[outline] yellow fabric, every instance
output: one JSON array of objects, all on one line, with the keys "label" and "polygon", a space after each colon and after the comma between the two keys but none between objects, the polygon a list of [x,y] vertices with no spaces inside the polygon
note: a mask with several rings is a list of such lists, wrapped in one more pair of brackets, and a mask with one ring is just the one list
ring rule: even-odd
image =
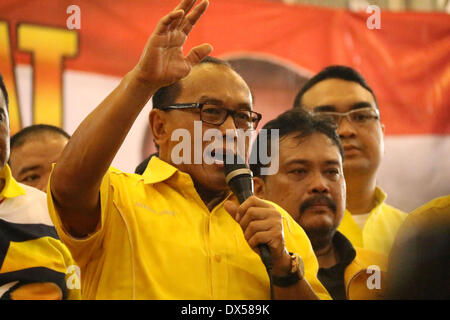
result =
[{"label": "yellow fabric", "polygon": [[[81,290],[76,288],[67,288],[66,284],[70,276],[66,274],[67,268],[75,264],[69,250],[60,240],[55,238],[56,232],[50,221],[44,194],[39,190],[19,184],[12,176],[9,166],[5,165],[0,172],[0,178],[5,179],[5,185],[0,194],[5,200],[0,206],[0,225],[1,229],[0,246],[0,292],[3,287],[15,282],[17,286],[9,296],[23,297],[32,295],[17,294],[21,292],[32,292],[35,299],[44,299],[59,295],[50,294],[48,288],[58,286],[61,296],[65,291],[67,299],[81,299]],[[48,221],[49,225],[45,225],[42,221]],[[31,281],[33,285],[27,283]]]},{"label": "yellow fabric", "polygon": [[[448,223],[450,218],[450,194],[445,196],[439,197],[432,200],[418,208],[412,211],[408,216],[404,223],[416,223],[418,224],[425,223],[425,221],[430,222],[431,219],[434,222],[443,222]],[[421,221],[424,220],[424,222]]]},{"label": "yellow fabric", "polygon": [[377,204],[371,211],[363,229],[360,228],[354,220],[350,212],[346,210],[338,230],[348,238],[355,247],[359,247],[382,253],[388,256],[399,228],[408,215],[405,213],[385,203],[386,195],[381,189],[377,187],[375,193]]},{"label": "yellow fabric", "polygon": [[12,291],[11,298],[13,300],[60,300],[64,297],[60,288],[60,287],[50,282],[44,282],[42,283],[34,283],[26,284],[20,287],[13,292]]},{"label": "yellow fabric", "polygon": [[[373,251],[361,248],[355,247],[356,254],[355,258],[352,262],[346,269],[344,275],[347,299],[354,300],[371,300],[382,299],[385,297],[384,292],[386,284],[385,282],[387,267],[387,256]],[[376,272],[380,271],[380,287],[369,288],[367,282],[373,282],[369,277],[376,277]]]},{"label": "yellow fabric", "polygon": [[25,241],[17,242],[11,241],[8,251],[8,255],[6,256],[1,269],[2,273],[18,271],[18,270],[31,268],[42,267],[42,261],[47,260],[46,267],[58,272],[66,274],[66,264],[71,261],[66,261],[66,257],[70,257],[68,250],[59,240],[49,237],[39,237],[41,238]]},{"label": "yellow fabric", "polygon": [[3,189],[0,193],[0,198],[12,198],[16,197],[20,195],[25,195],[25,191],[17,182],[12,176],[12,174],[10,168],[8,164],[7,164],[1,169],[0,174],[0,179],[4,179],[5,181],[5,185]]},{"label": "yellow fabric", "polygon": [[[84,239],[75,239],[65,232],[49,195],[48,203],[52,219],[62,240],[66,243],[81,268],[83,297],[87,299],[270,299],[268,276],[259,256],[248,246],[241,228],[223,207],[223,201],[210,212],[196,191],[191,176],[153,156],[143,175],[124,173],[111,167],[103,179],[101,187],[101,224],[95,233]],[[303,258],[306,272],[305,277],[320,298],[329,299],[328,293],[317,279],[318,264],[308,238],[304,232],[282,208],[275,206],[283,215],[286,246],[289,251],[297,253]]]},{"label": "yellow fabric", "polygon": [[[402,252],[403,246],[413,239],[418,237],[419,234],[445,226],[450,226],[450,195],[439,197],[432,200],[409,213],[407,217],[399,229],[391,254],[395,255]],[[391,259],[395,259],[394,255]]]}]

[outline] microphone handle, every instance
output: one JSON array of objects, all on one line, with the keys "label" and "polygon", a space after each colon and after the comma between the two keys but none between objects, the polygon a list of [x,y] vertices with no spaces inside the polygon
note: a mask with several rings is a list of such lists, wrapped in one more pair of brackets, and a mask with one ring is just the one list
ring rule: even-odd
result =
[{"label": "microphone handle", "polygon": [[[260,244],[259,243],[258,248],[260,252],[261,259],[263,263],[267,269],[271,269],[271,258],[269,249],[267,245],[268,244]],[[240,204],[241,204],[253,194],[252,190],[246,189],[245,189],[240,192],[236,193],[236,195]]]}]

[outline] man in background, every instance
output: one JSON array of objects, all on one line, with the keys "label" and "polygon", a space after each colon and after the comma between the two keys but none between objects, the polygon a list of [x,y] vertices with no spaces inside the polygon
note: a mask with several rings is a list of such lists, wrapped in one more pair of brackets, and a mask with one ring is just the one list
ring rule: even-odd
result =
[{"label": "man in background", "polygon": [[387,195],[376,184],[377,172],[381,163],[384,151],[384,126],[380,121],[379,109],[375,95],[361,75],[353,69],[345,66],[331,66],[322,70],[305,84],[297,95],[294,102],[294,108],[302,108],[333,120],[338,127],[337,132],[341,140],[344,151],[344,174],[347,186],[347,194],[346,211],[339,229],[354,245],[383,253],[388,255],[392,245],[397,231],[407,214],[385,203]]},{"label": "man in background", "polygon": [[16,181],[13,177],[7,163],[10,151],[8,100],[8,95],[0,74],[0,216],[0,299],[27,300],[41,300],[80,299],[80,293],[79,270],[73,261],[69,251],[58,238],[48,212],[45,193]]},{"label": "man in background", "polygon": [[9,162],[13,177],[19,182],[36,188],[46,193],[48,179],[52,169],[52,164],[58,160],[61,154],[70,138],[69,134],[60,128],[51,125],[40,124],[27,127],[19,131],[11,138],[10,145],[11,152]]},{"label": "man in background", "polygon": [[261,133],[253,145],[251,159],[258,159],[251,167],[254,174],[255,194],[259,197],[276,203],[285,209],[305,231],[310,240],[319,263],[318,278],[333,298],[338,300],[353,299],[382,299],[382,281],[368,288],[367,281],[371,273],[366,272],[369,266],[377,265],[379,271],[386,271],[386,257],[376,252],[352,246],[349,240],[337,230],[344,214],[346,191],[342,165],[343,151],[333,123],[313,116],[308,112],[298,109],[287,111],[265,125],[263,129],[269,133],[273,130],[279,130],[279,171],[272,175],[261,175],[261,168],[270,164],[263,165],[257,157],[257,146],[261,147],[264,143]]}]

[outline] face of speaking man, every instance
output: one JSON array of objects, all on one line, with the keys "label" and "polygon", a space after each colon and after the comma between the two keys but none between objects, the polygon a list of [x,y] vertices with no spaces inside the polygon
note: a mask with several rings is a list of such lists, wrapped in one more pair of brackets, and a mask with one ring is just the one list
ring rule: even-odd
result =
[{"label": "face of speaking man", "polygon": [[342,219],[345,207],[345,199],[346,187],[342,167],[342,159],[338,148],[325,134],[317,133],[304,137],[298,137],[298,133],[294,132],[280,139],[279,150],[279,170],[277,174],[255,178],[255,194],[260,197],[276,203],[285,209],[302,227],[310,238],[313,245],[330,239]]},{"label": "face of speaking man", "polygon": [[[384,151],[384,143],[383,139],[384,127],[379,120],[373,119],[364,123],[357,123],[350,121],[344,117],[339,124],[337,132],[341,140],[345,155],[344,166],[345,175],[356,174],[375,174],[381,162]],[[331,78],[319,82],[309,89],[303,96],[301,101],[304,108],[311,111],[321,111],[346,112],[366,107],[376,109],[376,103],[372,94],[366,89],[356,82]]]},{"label": "face of speaking man", "polygon": [[69,140],[65,137],[57,134],[43,132],[34,137],[31,137],[22,145],[12,148],[9,161],[12,174],[17,181],[36,188],[46,193],[46,190],[48,181],[52,168],[52,163],[56,163]]},{"label": "face of speaking man", "polygon": [[2,92],[0,90],[0,169],[4,167],[8,161],[10,149],[9,139],[10,135],[9,122],[9,117],[5,99]]},{"label": "face of speaking man", "polygon": [[[180,142],[179,140],[172,141],[171,136],[174,131],[181,128],[187,130],[190,136],[191,156],[190,163],[182,163],[176,165],[178,169],[191,175],[196,184],[205,190],[222,191],[228,188],[224,178],[223,164],[219,161],[209,164],[204,161],[203,152],[210,143],[214,150],[221,150],[226,147],[226,131],[234,132],[232,136],[237,136],[236,126],[232,117],[228,116],[222,125],[214,125],[202,122],[202,137],[196,136],[194,131],[194,121],[200,121],[200,112],[197,108],[165,111],[153,110],[156,114],[150,114],[150,120],[155,141],[160,147],[160,155],[163,160],[174,163],[172,151]],[[246,83],[238,74],[228,67],[211,63],[204,63],[196,66],[192,69],[188,76],[180,81],[180,93],[175,100],[175,103],[210,103],[234,111],[245,109],[252,110],[252,98],[251,93]],[[203,141],[204,132],[210,129],[218,129],[223,137],[222,145],[214,138],[209,141]],[[194,150],[194,145],[200,145],[202,157],[200,164],[194,163],[194,153],[198,151]],[[245,156],[248,156],[248,142],[245,146]],[[238,150],[233,142],[234,151]]]}]

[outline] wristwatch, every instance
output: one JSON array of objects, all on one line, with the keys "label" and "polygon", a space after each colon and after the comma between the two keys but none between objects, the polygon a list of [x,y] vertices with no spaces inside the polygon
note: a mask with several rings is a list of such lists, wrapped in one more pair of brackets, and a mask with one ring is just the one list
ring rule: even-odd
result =
[{"label": "wristwatch", "polygon": [[289,274],[285,276],[280,277],[276,276],[272,276],[272,281],[273,285],[281,287],[288,287],[294,285],[304,277],[304,266],[303,261],[300,256],[294,253],[289,252],[291,259],[291,269]]}]

